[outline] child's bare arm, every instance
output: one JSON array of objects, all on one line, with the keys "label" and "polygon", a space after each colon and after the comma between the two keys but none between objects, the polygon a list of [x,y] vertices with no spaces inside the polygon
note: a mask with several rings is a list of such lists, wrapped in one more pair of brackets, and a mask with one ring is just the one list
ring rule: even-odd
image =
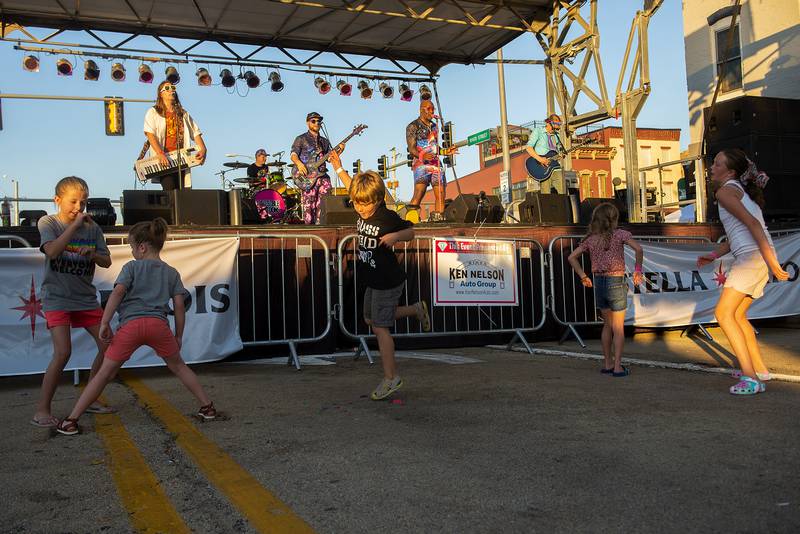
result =
[{"label": "child's bare arm", "polygon": [[173,304],[175,323],[175,335],[180,347],[185,325],[185,309],[184,296],[181,292],[180,294],[173,295]]},{"label": "child's bare arm", "polygon": [[572,253],[568,257],[568,261],[573,269],[580,278],[582,283],[588,287],[591,287],[591,281],[589,277],[588,277],[578,261],[578,258],[583,254],[584,250],[582,245],[574,249]]},{"label": "child's bare arm", "polygon": [[636,240],[631,238],[625,243],[634,250],[635,254],[635,267],[633,275],[633,283],[638,286],[643,280],[643,275],[641,270],[643,261],[643,250],[640,244]]},{"label": "child's bare arm", "polygon": [[413,228],[406,228],[406,229],[386,234],[380,238],[380,244],[386,246],[391,247],[396,243],[402,241],[409,241],[413,239],[415,234]]},{"label": "child's bare arm", "polygon": [[111,340],[112,334],[110,327],[110,322],[120,303],[124,297],[127,289],[123,284],[116,284],[110,295],[105,307],[101,321],[100,330],[100,338],[106,341]]},{"label": "child's bare arm", "polygon": [[106,268],[110,267],[112,261],[110,255],[106,255],[94,253],[92,255],[92,259],[94,263],[101,267]]}]

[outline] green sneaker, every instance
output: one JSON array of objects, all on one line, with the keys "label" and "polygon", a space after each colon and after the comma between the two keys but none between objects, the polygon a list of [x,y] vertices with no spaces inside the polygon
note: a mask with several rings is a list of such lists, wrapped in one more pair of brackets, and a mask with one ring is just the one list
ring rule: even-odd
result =
[{"label": "green sneaker", "polygon": [[389,396],[403,386],[403,382],[400,376],[397,376],[392,379],[383,379],[371,394],[371,400],[382,400]]}]

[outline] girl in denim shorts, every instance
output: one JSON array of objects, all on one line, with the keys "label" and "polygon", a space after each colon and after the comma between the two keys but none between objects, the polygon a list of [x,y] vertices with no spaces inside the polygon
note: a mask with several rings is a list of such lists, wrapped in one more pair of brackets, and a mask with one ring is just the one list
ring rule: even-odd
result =
[{"label": "girl in denim shorts", "polygon": [[[630,246],[635,252],[636,256],[633,282],[637,285],[643,281],[642,270],[643,252],[641,246],[631,237],[631,233],[617,228],[619,213],[616,207],[610,203],[604,203],[597,206],[593,212],[587,235],[567,259],[585,287],[594,287],[596,306],[600,309],[604,324],[601,336],[604,359],[604,364],[601,373],[619,377],[627,376],[630,371],[621,364],[624,341],[624,322],[627,305],[627,286],[625,279],[624,244]],[[593,281],[582,269],[577,259],[587,250],[590,254]],[[612,361],[612,343],[614,357]]]}]

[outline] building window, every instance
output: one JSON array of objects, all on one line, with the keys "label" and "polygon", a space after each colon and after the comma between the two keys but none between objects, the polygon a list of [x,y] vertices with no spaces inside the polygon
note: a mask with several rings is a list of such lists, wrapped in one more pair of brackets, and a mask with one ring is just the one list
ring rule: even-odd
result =
[{"label": "building window", "polygon": [[639,159],[639,166],[642,167],[650,166],[652,163],[652,150],[650,146],[643,146],[640,148]]},{"label": "building window", "polygon": [[660,162],[663,163],[671,161],[670,151],[670,147],[661,147],[661,157]]},{"label": "building window", "polygon": [[720,90],[722,93],[742,88],[742,76],[741,53],[739,30],[738,24],[732,29],[733,35],[731,42],[730,49],[727,49],[729,38],[730,27],[715,33],[716,41],[717,71],[718,78],[722,76],[720,83]]},{"label": "building window", "polygon": [[604,171],[595,171],[598,179],[598,187],[597,196],[606,198],[612,196],[608,190],[607,185],[607,179],[608,173]]}]

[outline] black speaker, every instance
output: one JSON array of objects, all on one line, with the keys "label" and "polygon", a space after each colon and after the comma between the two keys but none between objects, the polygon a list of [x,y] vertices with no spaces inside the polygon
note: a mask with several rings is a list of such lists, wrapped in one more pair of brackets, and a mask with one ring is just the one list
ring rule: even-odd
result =
[{"label": "black speaker", "polygon": [[164,218],[168,224],[173,224],[172,194],[168,191],[150,190],[123,190],[123,204],[122,211],[124,224],[129,226],[144,221],[150,221],[158,217]]},{"label": "black speaker", "polygon": [[40,218],[47,216],[47,212],[43,210],[21,210],[19,213],[20,222],[20,226],[37,226]]},{"label": "black speaker", "polygon": [[579,208],[579,224],[583,225],[587,225],[590,223],[593,211],[599,205],[603,203],[610,203],[615,205],[620,213],[620,221],[622,218],[622,207],[618,201],[614,198],[587,197],[581,202]]},{"label": "black speaker", "polygon": [[201,225],[212,226],[229,225],[229,215],[228,194],[222,190],[184,189],[174,190],[176,206],[176,224],[183,225]]},{"label": "black speaker", "polygon": [[340,196],[326,195],[322,197],[320,213],[320,224],[337,225],[354,225],[358,219],[358,215],[353,208],[351,200],[348,196]]},{"label": "black speaker", "polygon": [[88,198],[86,206],[86,211],[97,224],[101,226],[114,226],[116,223],[117,215],[109,198]]},{"label": "black speaker", "polygon": [[551,193],[547,194],[539,192],[527,192],[525,201],[520,208],[524,214],[522,216],[524,222],[533,223],[543,223],[572,224],[573,222],[571,203],[569,195]]},{"label": "black speaker", "polygon": [[503,215],[503,208],[498,196],[493,195],[461,194],[454,199],[445,209],[444,214],[446,220],[451,222],[466,223],[497,223],[501,222]]}]

